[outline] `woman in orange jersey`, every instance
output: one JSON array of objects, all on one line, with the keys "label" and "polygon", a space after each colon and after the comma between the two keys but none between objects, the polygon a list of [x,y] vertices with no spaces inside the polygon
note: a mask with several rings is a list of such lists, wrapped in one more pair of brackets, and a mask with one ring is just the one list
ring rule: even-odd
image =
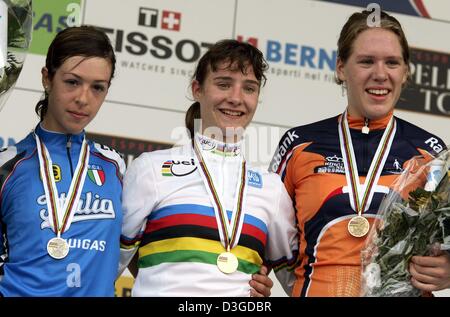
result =
[{"label": "woman in orange jersey", "polygon": [[[409,47],[400,23],[392,16],[381,11],[379,27],[370,27],[368,22],[371,12],[365,11],[352,15],[343,27],[338,42],[338,55],[336,69],[336,81],[347,94],[347,107],[343,113],[331,118],[289,130],[281,140],[270,168],[280,174],[290,195],[295,201],[298,222],[300,230],[300,245],[301,263],[296,269],[296,280],[292,296],[360,296],[361,252],[369,229],[376,217],[382,199],[407,162],[415,155],[436,155],[446,147],[441,139],[408,122],[394,116],[393,111],[409,75]],[[411,282],[417,288],[426,292],[441,290],[450,287],[450,255],[443,251],[437,256],[414,256],[410,264]]]}]

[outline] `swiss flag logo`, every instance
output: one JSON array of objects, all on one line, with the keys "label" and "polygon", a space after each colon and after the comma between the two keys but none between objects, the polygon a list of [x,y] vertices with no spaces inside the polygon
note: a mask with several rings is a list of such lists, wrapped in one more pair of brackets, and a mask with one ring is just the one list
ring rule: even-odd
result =
[{"label": "swiss flag logo", "polygon": [[179,12],[169,11],[163,10],[162,13],[161,28],[164,29],[175,31],[179,31],[180,30],[181,20],[181,13]]}]

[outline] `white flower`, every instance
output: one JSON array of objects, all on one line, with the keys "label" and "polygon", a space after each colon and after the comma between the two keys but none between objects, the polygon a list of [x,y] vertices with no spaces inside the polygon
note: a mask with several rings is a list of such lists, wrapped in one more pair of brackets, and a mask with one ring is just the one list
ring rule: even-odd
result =
[{"label": "white flower", "polygon": [[22,69],[26,54],[31,41],[32,23],[32,15],[31,0],[3,0],[7,7],[8,26],[7,27],[7,48],[6,65],[0,69],[0,110],[1,110],[7,99],[11,90],[14,86]]},{"label": "white flower", "polygon": [[380,275],[381,271],[380,266],[376,263],[369,263],[371,264],[367,265],[363,273],[363,277],[364,277],[366,284],[366,286],[370,289],[381,286],[381,280]]}]

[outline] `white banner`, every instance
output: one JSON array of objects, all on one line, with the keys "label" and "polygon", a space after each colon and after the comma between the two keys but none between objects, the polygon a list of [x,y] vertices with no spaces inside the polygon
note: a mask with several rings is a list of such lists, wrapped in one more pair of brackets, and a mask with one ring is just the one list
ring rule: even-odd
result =
[{"label": "white banner", "polygon": [[[88,127],[89,132],[158,142],[175,143],[182,138],[185,111],[193,101],[190,91],[190,80],[197,61],[210,44],[224,38],[238,38],[256,45],[264,54],[270,65],[267,83],[263,89],[252,127],[271,127],[248,132],[258,138],[250,144],[255,154],[249,159],[253,162],[267,165],[282,133],[290,127],[306,124],[332,116],[344,111],[347,98],[342,96],[341,88],[333,82],[337,42],[340,30],[350,14],[363,8],[321,1],[303,0],[243,0],[231,1],[209,0],[135,0],[125,2],[121,0],[87,0],[83,2],[81,23],[102,27],[111,39],[117,55],[116,74],[106,100],[97,117]],[[42,93],[40,68],[45,64],[45,56],[29,54],[15,90],[0,115],[0,146],[5,146],[21,139],[33,128],[38,119],[34,112],[34,107]],[[440,87],[439,94],[433,85],[443,86],[450,78],[443,69],[436,76],[436,66],[420,65],[420,74],[415,72],[418,89],[425,89],[421,96],[424,101],[422,113],[398,110],[397,115],[438,135],[448,143],[450,139],[448,134],[450,94]],[[450,34],[450,24],[442,21],[394,13],[403,25],[411,47],[450,54],[450,41],[445,41],[445,34]],[[35,18],[41,28],[56,28],[61,17],[53,16],[53,25],[45,15]],[[443,116],[427,114],[426,106],[439,108]],[[450,13],[450,3],[444,2],[447,10],[439,9]],[[420,57],[426,61],[431,58],[425,54]]]},{"label": "white banner", "polygon": [[187,1],[165,0],[155,1],[141,0],[127,1],[95,0],[86,2],[86,14],[84,23],[91,24],[102,27],[110,37],[116,52],[117,60],[117,74],[107,100],[137,106],[173,110],[183,112],[187,109],[190,103],[187,99],[189,83],[196,63],[207,47],[219,39],[232,37],[234,10],[234,2],[217,0],[199,1]]},{"label": "white banner", "polygon": [[8,35],[7,31],[8,19],[8,8],[5,2],[1,1],[0,2],[0,68],[4,68],[6,66],[7,58],[7,53]]}]

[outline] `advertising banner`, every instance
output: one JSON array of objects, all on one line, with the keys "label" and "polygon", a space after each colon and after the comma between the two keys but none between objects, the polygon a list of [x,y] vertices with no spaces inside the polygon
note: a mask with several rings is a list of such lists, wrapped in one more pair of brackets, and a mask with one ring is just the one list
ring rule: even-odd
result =
[{"label": "advertising banner", "polygon": [[8,8],[6,3],[4,2],[0,2],[0,68],[4,68],[6,66],[7,60],[7,54],[8,34]]},{"label": "advertising banner", "polygon": [[[101,26],[111,39],[117,56],[117,75],[114,81],[114,85],[109,93],[108,100],[136,106],[172,110],[184,112],[188,107],[190,103],[185,97],[191,95],[188,91],[190,79],[197,61],[210,45],[219,39],[231,37],[234,23],[234,2],[213,0],[207,1],[185,1],[165,0],[156,1],[136,0],[127,2],[106,0],[86,1],[86,15],[83,23]],[[220,14],[211,14],[211,12],[220,12]],[[114,12],[113,16],[107,12]]]}]

